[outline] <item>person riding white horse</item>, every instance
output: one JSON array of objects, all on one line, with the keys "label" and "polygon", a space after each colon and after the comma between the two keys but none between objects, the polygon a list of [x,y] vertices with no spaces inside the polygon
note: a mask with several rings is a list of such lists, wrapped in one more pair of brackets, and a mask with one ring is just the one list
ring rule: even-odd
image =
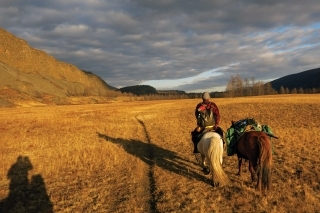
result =
[{"label": "person riding white horse", "polygon": [[192,137],[192,140],[194,144],[194,153],[198,153],[197,147],[197,143],[200,139],[203,133],[207,132],[208,131],[217,130],[220,120],[220,115],[219,110],[217,106],[214,102],[210,101],[210,96],[209,92],[204,92],[202,95],[202,102],[198,103],[195,109],[195,116],[197,120],[197,128],[194,130],[200,134],[194,134],[194,137]]}]

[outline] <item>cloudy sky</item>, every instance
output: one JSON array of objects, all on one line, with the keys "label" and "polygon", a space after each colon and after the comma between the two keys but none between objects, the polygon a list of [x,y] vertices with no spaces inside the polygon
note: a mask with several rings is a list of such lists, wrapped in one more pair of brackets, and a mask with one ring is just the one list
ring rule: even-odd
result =
[{"label": "cloudy sky", "polygon": [[0,27],[27,41],[34,48],[43,50],[59,60],[76,65],[80,69],[90,71],[100,76],[110,85],[118,88],[135,85],[150,85],[158,89],[172,89],[183,90],[187,92],[224,91],[231,76],[239,75],[243,79],[247,78],[265,82],[291,74],[320,67],[320,0],[267,0],[263,1],[249,0],[92,0],[1,0],[0,9]]}]

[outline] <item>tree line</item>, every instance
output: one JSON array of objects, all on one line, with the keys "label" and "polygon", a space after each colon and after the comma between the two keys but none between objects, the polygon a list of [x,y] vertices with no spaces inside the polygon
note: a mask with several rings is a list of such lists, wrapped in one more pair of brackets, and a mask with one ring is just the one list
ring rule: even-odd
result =
[{"label": "tree line", "polygon": [[279,91],[275,90],[270,82],[265,83],[262,81],[255,81],[254,77],[249,78],[251,79],[245,78],[244,80],[239,76],[241,75],[233,75],[235,76],[231,76],[229,82],[228,82],[224,93],[221,97],[234,97],[257,96],[265,95],[284,94],[311,94],[320,93],[320,88],[312,88],[308,89],[298,88],[294,88],[290,90],[289,88],[281,86]]},{"label": "tree line", "polygon": [[[262,81],[256,81],[254,77],[242,79],[238,74],[236,75],[232,75],[226,86],[225,91],[217,92],[219,91],[210,92],[210,96],[213,98],[228,98],[235,97],[258,96],[266,95],[285,94],[311,94],[320,93],[320,88],[312,88],[308,89],[302,88],[295,88],[291,89],[281,86],[279,91],[275,90],[270,82],[265,83]],[[189,99],[201,99],[203,93],[157,93],[156,89],[150,86],[146,85],[139,85],[130,87],[122,88],[118,90],[108,90],[99,95],[112,98],[120,97],[126,97],[126,101],[135,101],[158,100],[166,100]]]},{"label": "tree line", "polygon": [[262,81],[256,81],[254,77],[249,78],[251,79],[245,78],[244,80],[237,74],[238,75],[231,76],[229,81],[227,84],[225,91],[225,97],[236,97],[253,96],[270,95],[277,94],[276,90],[272,88],[271,82],[265,83]]}]

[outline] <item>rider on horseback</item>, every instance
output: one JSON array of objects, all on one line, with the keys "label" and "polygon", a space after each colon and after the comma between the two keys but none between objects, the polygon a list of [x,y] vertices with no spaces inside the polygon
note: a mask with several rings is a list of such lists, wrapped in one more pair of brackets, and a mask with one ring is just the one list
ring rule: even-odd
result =
[{"label": "rider on horseback", "polygon": [[213,131],[218,131],[220,130],[222,134],[221,128],[218,127],[220,120],[220,115],[219,110],[216,104],[215,103],[210,101],[210,96],[209,92],[204,92],[202,95],[202,102],[198,103],[196,107],[195,112],[195,116],[197,120],[197,126],[193,132],[191,133],[192,135],[192,140],[194,144],[194,153],[198,153],[197,147],[197,143],[201,138],[204,133],[210,131],[215,130]]}]

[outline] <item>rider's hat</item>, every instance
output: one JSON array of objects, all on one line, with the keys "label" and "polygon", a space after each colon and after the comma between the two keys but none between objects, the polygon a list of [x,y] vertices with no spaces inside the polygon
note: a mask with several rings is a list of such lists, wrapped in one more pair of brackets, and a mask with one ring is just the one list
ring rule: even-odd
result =
[{"label": "rider's hat", "polygon": [[209,92],[204,92],[202,95],[202,99],[205,100],[206,100],[210,99],[210,95]]}]

